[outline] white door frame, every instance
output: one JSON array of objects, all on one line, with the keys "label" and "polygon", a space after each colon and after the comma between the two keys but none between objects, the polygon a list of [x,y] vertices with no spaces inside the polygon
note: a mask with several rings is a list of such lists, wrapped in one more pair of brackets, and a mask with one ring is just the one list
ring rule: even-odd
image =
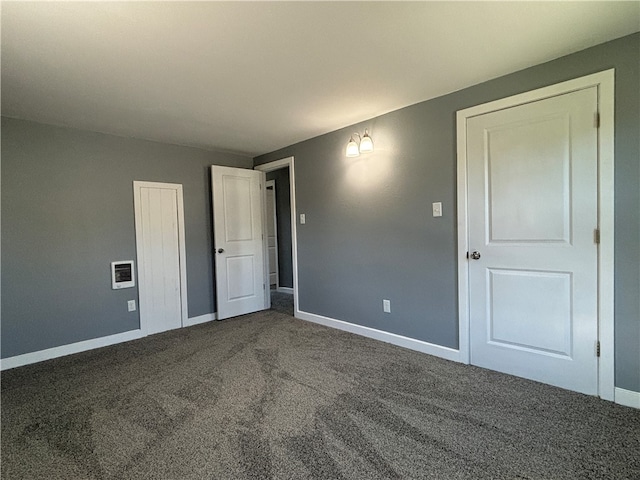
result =
[{"label": "white door frame", "polygon": [[[275,249],[275,261],[276,283],[276,291],[279,287],[279,280],[278,237],[278,233],[277,229],[278,225],[277,220],[277,213],[276,209],[277,205],[276,195],[277,193],[276,184],[275,180],[267,180],[265,183],[265,196],[266,198],[266,191],[271,187],[273,191],[273,219],[266,218],[267,223],[272,220],[274,225]],[[270,275],[271,265],[269,265],[269,277]],[[265,231],[268,237],[268,228]],[[269,279],[269,288],[270,286],[270,277]]]},{"label": "white door frame", "polygon": [[[296,210],[294,157],[292,156],[253,167],[255,169],[265,172],[269,172],[283,168],[289,167],[290,198],[291,216],[292,267],[293,271],[293,284],[294,306],[294,316],[299,318],[298,283],[297,243],[297,220]],[[266,237],[265,239],[265,250],[266,248]]]},{"label": "white door frame", "polygon": [[598,250],[598,328],[601,353],[598,364],[598,393],[601,398],[614,401],[614,365],[614,98],[614,68],[605,71],[465,109],[457,112],[457,202],[459,342],[460,360],[464,363],[470,363],[469,274],[469,263],[466,257],[468,250],[468,219],[466,127],[467,119],[494,111],[504,109],[595,86],[598,90],[599,116],[600,127],[598,131],[598,227],[600,231],[600,242]]},{"label": "white door frame", "polygon": [[[141,287],[146,282],[144,270],[142,267],[143,255],[142,223],[141,210],[141,188],[159,188],[175,190],[177,199],[179,256],[181,308],[181,325],[184,327],[188,319],[186,268],[185,230],[184,225],[184,210],[183,189],[181,184],[165,183],[141,181],[133,181],[134,197],[134,208],[136,243],[136,253],[138,265],[138,298],[141,299],[140,293]],[[139,307],[140,329],[143,336],[148,335],[149,325],[147,319],[144,313],[145,305],[139,301]]]}]

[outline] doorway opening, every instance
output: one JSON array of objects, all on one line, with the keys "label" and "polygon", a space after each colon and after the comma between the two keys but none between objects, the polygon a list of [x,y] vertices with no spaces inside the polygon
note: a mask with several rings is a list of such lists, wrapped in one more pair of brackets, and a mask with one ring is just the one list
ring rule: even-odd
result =
[{"label": "doorway opening", "polygon": [[[268,251],[267,258],[268,264],[269,286],[270,290],[277,290],[279,286],[280,281],[279,277],[278,254],[278,206],[276,198],[276,182],[273,178],[266,181],[266,209],[267,213],[265,221],[267,225],[265,230],[267,237],[267,247]],[[270,172],[270,176],[280,171]],[[287,200],[287,205],[290,203]]]},{"label": "doorway opening", "polygon": [[[270,262],[277,262],[277,265],[269,265],[271,293],[271,308],[296,316],[298,311],[297,278],[296,227],[294,157],[289,157],[255,167],[253,169],[265,172],[267,181],[266,210],[267,234],[265,240],[266,255]],[[273,222],[274,236],[269,235],[269,222]],[[273,202],[273,215],[269,210],[269,201]],[[273,187],[270,192],[269,186]]]}]

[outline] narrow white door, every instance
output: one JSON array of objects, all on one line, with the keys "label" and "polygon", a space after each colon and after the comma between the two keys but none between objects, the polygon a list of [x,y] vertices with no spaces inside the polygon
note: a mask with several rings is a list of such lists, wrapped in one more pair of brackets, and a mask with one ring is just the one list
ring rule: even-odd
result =
[{"label": "narrow white door", "polygon": [[139,285],[139,303],[141,328],[147,335],[181,327],[186,316],[186,284],[182,185],[145,182],[134,182],[134,197]]},{"label": "narrow white door", "polygon": [[269,275],[269,283],[272,288],[278,288],[278,265],[277,242],[277,225],[275,183],[274,179],[266,182],[266,200],[267,216],[266,220],[267,226],[267,241],[268,253]]},{"label": "narrow white door", "polygon": [[261,186],[264,182],[264,172],[228,167],[211,166],[212,179],[213,211],[217,312],[218,320],[265,309],[265,274],[262,219],[262,197]]},{"label": "narrow white door", "polygon": [[469,298],[471,363],[480,366],[589,394],[597,394],[598,384],[596,346],[598,335],[597,299],[597,246],[594,240],[594,230],[597,226],[597,128],[594,120],[598,107],[597,89],[593,87],[538,101],[481,115],[467,121],[469,243]]}]

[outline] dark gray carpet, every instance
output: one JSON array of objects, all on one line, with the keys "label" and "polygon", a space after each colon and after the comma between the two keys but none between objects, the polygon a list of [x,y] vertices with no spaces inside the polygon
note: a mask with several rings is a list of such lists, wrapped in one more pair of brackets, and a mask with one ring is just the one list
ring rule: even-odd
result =
[{"label": "dark gray carpet", "polygon": [[294,312],[294,302],[293,295],[272,290],[271,293],[271,309],[278,311],[278,312],[293,316]]},{"label": "dark gray carpet", "polygon": [[2,376],[2,479],[241,479],[245,478],[320,479],[635,479],[640,478],[640,412],[594,398],[473,367],[457,364],[342,332],[307,323],[272,310],[221,322],[214,322],[4,372]]}]

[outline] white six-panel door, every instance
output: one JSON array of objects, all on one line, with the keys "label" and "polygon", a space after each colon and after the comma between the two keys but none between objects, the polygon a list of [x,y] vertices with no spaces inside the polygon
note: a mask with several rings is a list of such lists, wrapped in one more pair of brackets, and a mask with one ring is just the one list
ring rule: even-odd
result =
[{"label": "white six-panel door", "polygon": [[467,120],[467,128],[469,263],[470,363],[589,394],[598,393],[598,361],[595,348],[598,337],[598,252],[593,233],[598,224],[598,141],[595,115],[598,110],[598,94],[596,86],[562,95],[481,115]]},{"label": "white six-panel door", "polygon": [[186,274],[184,236],[184,225],[182,185],[174,184],[135,181],[134,186],[134,199],[136,230],[136,243],[138,263],[140,317],[141,329],[146,334],[151,334],[181,327],[187,316],[186,291]]},{"label": "white six-panel door", "polygon": [[217,310],[218,320],[265,309],[265,274],[263,236],[263,201],[261,186],[264,182],[264,173],[259,171],[217,166],[211,166],[212,181],[214,238]]}]

